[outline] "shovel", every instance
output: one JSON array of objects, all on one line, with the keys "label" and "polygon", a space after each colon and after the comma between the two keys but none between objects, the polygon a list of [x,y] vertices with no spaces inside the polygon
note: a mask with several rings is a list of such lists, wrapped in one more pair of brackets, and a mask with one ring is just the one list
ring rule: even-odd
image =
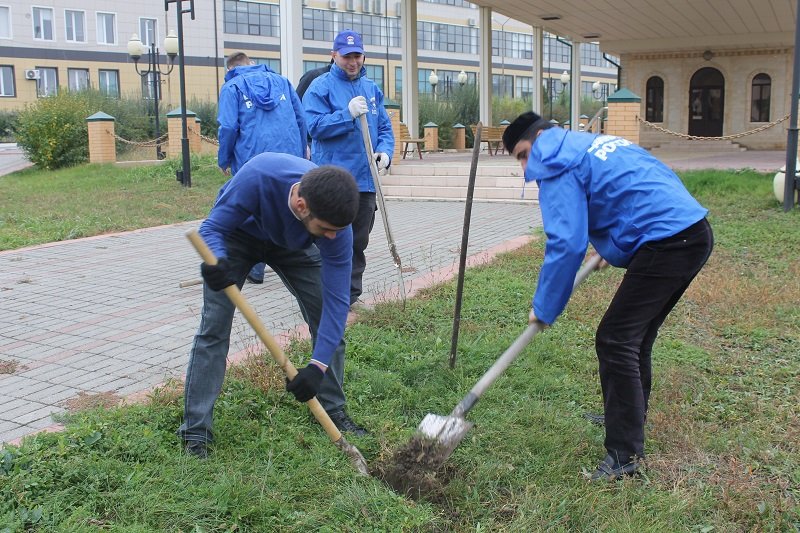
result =
[{"label": "shovel", "polygon": [[[268,349],[276,363],[280,366],[289,380],[294,379],[298,372],[293,364],[288,359],[281,348],[268,331],[236,285],[231,285],[224,289],[226,294],[249,323],[263,343]],[[306,403],[309,408],[332,442],[343,452],[347,455],[358,472],[363,475],[368,475],[368,467],[365,459],[359,450],[347,441],[332,421],[315,396]],[[217,259],[196,230],[189,230],[186,235],[201,257],[207,264],[212,265],[217,264]]]},{"label": "shovel", "polygon": [[366,114],[362,114],[360,117],[361,130],[369,165],[376,191],[376,196],[384,227],[389,249],[398,272],[398,279],[403,306],[405,307],[406,297],[406,292],[402,272],[402,264],[389,224],[388,216],[381,186],[380,179],[374,156]]},{"label": "shovel", "polygon": [[[424,438],[433,441],[438,461],[444,462],[452,453],[473,425],[465,419],[466,414],[471,410],[483,394],[510,365],[528,344],[536,334],[543,329],[539,323],[535,323],[528,326],[525,330],[499,358],[481,378],[478,382],[453,410],[449,416],[443,416],[431,413],[427,414],[418,427],[418,432]],[[598,268],[602,259],[598,254],[593,254],[577,274],[573,285],[573,289],[586,279],[590,272]]]}]

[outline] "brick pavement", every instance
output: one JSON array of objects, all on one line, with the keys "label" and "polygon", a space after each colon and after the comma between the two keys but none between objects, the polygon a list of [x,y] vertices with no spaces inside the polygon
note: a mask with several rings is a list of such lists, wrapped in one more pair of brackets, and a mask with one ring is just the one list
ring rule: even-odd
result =
[{"label": "brick pavement", "polygon": [[[179,282],[199,277],[199,260],[184,236],[186,230],[198,226],[196,222],[49,244],[30,248],[0,252],[0,361],[17,363],[14,374],[0,374],[0,442],[10,442],[53,425],[52,415],[66,411],[64,402],[81,394],[110,393],[126,396],[147,390],[169,379],[183,377],[202,302],[200,285],[179,289]],[[404,267],[406,285],[411,289],[443,279],[457,268],[464,211],[464,202],[434,202],[388,201],[390,223]],[[518,246],[540,221],[537,205],[508,203],[474,203],[472,214],[469,255],[482,256],[507,242]],[[277,277],[268,275],[263,285],[245,285],[244,292],[274,335],[293,331],[303,323],[296,303]],[[380,216],[378,216],[367,253],[368,265],[364,281],[366,299],[382,298],[381,294],[397,292],[397,275],[388,250]],[[246,351],[256,344],[256,337],[238,313],[232,336],[231,353]]]}]

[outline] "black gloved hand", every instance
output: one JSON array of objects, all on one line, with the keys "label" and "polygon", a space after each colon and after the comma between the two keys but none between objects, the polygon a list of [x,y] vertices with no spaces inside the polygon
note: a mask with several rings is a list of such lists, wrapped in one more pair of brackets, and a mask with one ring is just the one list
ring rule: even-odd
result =
[{"label": "black gloved hand", "polygon": [[219,291],[231,285],[235,285],[237,281],[233,273],[227,260],[224,258],[221,258],[216,265],[210,265],[205,262],[201,264],[201,273],[204,280],[209,287],[214,291]]},{"label": "black gloved hand", "polygon": [[318,366],[310,364],[304,368],[302,368],[291,382],[287,378],[286,390],[294,395],[298,402],[306,402],[314,397],[317,393],[324,375],[323,371]]}]

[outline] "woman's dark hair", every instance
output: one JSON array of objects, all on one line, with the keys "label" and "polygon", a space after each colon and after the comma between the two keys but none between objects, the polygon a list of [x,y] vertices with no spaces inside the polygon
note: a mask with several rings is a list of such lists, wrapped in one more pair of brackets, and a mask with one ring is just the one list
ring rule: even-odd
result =
[{"label": "woman's dark hair", "polygon": [[359,192],[353,176],[345,169],[332,165],[324,165],[307,172],[301,179],[298,191],[299,196],[304,198],[312,217],[326,222],[336,227],[343,227],[352,223],[356,216],[359,205]]}]

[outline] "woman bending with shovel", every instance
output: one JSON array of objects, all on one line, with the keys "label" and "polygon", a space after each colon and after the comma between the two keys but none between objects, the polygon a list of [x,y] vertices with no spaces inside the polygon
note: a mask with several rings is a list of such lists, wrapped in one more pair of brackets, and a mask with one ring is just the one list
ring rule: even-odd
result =
[{"label": "woman bending with shovel", "polygon": [[526,181],[536,181],[539,188],[539,200],[547,242],[529,320],[544,327],[553,323],[565,307],[573,289],[573,281],[590,243],[610,265],[627,270],[596,332],[596,349],[604,406],[606,455],[591,476],[591,480],[611,480],[636,473],[644,456],[644,428],[651,386],[651,351],[660,326],[709,257],[713,246],[713,233],[705,217],[708,212],[690,194],[674,172],[643,149],[620,137],[569,131],[555,127],[531,111],[520,115],[505,131],[502,139],[507,150],[521,163]]}]

